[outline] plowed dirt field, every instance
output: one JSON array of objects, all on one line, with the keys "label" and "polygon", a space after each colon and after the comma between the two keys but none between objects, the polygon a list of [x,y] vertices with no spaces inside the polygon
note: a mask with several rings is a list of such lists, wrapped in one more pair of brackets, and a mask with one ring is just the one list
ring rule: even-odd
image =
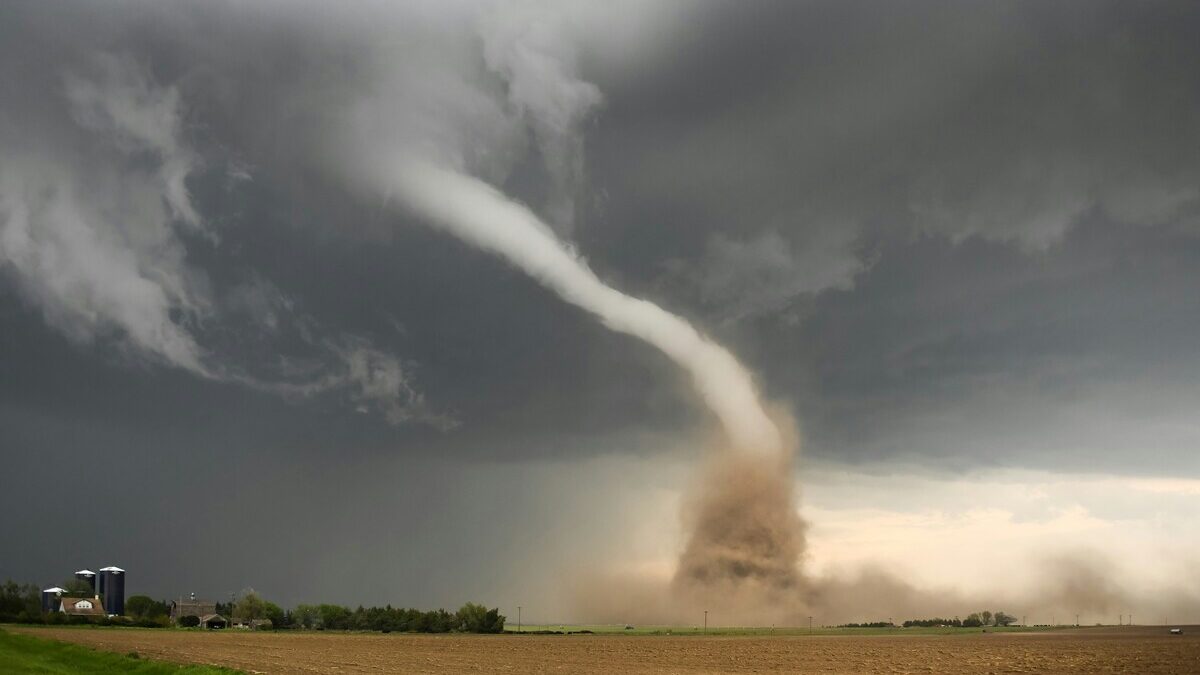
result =
[{"label": "plowed dirt field", "polygon": [[184,663],[216,664],[262,673],[769,673],[1200,673],[1200,630],[1187,630],[1183,636],[1170,635],[1162,628],[1091,628],[1035,633],[997,633],[962,635],[800,636],[461,635],[402,635],[323,633],[252,633],[234,630],[208,632],[171,630],[27,628],[5,627],[11,631],[72,642],[123,653],[136,651],[143,656]]}]

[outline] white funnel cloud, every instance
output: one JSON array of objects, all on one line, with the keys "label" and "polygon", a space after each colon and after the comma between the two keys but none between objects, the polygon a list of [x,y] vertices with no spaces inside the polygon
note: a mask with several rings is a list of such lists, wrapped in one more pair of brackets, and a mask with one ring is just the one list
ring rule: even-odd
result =
[{"label": "white funnel cloud", "polygon": [[690,373],[698,392],[721,423],[733,448],[744,453],[778,455],[783,449],[781,434],[765,411],[751,376],[729,351],[703,336],[687,321],[646,300],[628,296],[603,283],[583,260],[531,211],[479,179],[432,165],[402,161],[376,176],[385,191],[400,198],[410,208],[439,227],[467,243],[496,254],[522,270],[567,301],[597,316],[611,330],[632,335],[656,347]]}]

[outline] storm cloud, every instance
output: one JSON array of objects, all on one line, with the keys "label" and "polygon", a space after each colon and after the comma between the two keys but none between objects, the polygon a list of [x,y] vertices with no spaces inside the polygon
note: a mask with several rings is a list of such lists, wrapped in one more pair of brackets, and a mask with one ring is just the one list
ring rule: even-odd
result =
[{"label": "storm cloud", "polygon": [[[676,312],[746,363],[764,393],[799,421],[804,460],[827,471],[953,481],[992,471],[1090,472],[1151,478],[1197,479],[1200,301],[1199,10],[1191,3],[649,3],[564,7],[551,3],[359,3],[342,12],[321,3],[12,3],[0,7],[0,446],[0,508],[14,514],[42,495],[36,476],[85,475],[112,489],[104,510],[123,524],[120,536],[93,538],[85,496],[67,494],[25,518],[0,520],[4,541],[46,542],[44,530],[83,542],[77,555],[46,544],[4,561],[0,575],[54,584],[78,565],[121,564],[147,593],[175,596],[191,583],[259,588],[285,603],[300,600],[451,604],[474,592],[513,602],[540,592],[515,580],[531,559],[586,566],[570,546],[605,561],[628,539],[646,560],[674,560],[686,542],[662,552],[646,542],[677,526],[690,465],[701,457],[714,424],[685,372],[635,339],[611,333],[510,266],[433,229],[389,196],[348,179],[345,146],[402,148],[487,181],[551,225],[600,280]],[[606,525],[593,511],[639,507],[664,526],[652,536]],[[203,569],[204,553],[227,543],[244,563],[243,578],[227,582]],[[509,559],[485,574],[460,559],[475,537]],[[146,506],[210,497],[221,504],[198,516]],[[426,522],[400,518],[383,538],[365,523],[384,513],[434,513]],[[341,563],[314,542],[360,551]],[[386,591],[345,579],[389,579]]]}]

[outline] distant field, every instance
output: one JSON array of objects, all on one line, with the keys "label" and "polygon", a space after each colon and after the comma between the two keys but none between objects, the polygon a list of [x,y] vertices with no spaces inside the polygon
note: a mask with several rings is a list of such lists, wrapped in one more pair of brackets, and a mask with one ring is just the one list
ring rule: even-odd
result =
[{"label": "distant field", "polygon": [[62,673],[100,675],[120,673],[132,673],[144,675],[233,675],[236,671],[224,668],[178,664],[142,659],[140,655],[120,654],[25,635],[16,635],[0,630],[0,671],[6,674],[31,673]]},{"label": "distant field", "polygon": [[134,629],[68,629],[44,627],[13,628],[24,634],[56,638],[121,653],[136,650],[142,655],[185,663],[211,663],[264,673],[455,673],[478,672],[549,673],[747,673],[796,672],[832,674],[870,672],[943,674],[969,672],[1043,673],[1200,673],[1200,628],[1188,628],[1183,636],[1169,635],[1164,627],[1138,627],[934,634],[925,629],[870,635],[872,629],[831,629],[823,634],[762,634],[680,635],[674,627],[671,635],[609,633],[590,635],[422,635],[373,633],[206,631]]},{"label": "distant field", "polygon": [[506,625],[506,631],[535,633],[542,632],[580,633],[589,631],[596,634],[655,635],[763,636],[850,635],[962,635],[982,633],[1018,633],[1059,631],[1076,629],[1070,626],[1052,627],[1045,626],[1031,627],[943,628],[898,627],[884,628],[847,628],[814,626],[811,630],[806,627],[785,626],[775,627],[752,627],[710,626],[706,629],[702,626],[639,625],[628,628],[621,624],[523,624],[519,627],[515,624],[510,623]]}]

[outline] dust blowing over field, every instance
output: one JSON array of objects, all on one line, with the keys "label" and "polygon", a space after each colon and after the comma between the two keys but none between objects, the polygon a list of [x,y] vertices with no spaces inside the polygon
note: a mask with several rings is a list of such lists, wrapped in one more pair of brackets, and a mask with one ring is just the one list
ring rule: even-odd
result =
[{"label": "dust blowing over field", "polygon": [[798,585],[797,562],[804,549],[804,526],[795,511],[789,463],[785,457],[750,457],[730,454],[715,457],[705,469],[699,486],[686,502],[683,517],[690,538],[680,558],[674,583],[682,590],[699,585],[751,585],[773,590],[792,589]]}]

